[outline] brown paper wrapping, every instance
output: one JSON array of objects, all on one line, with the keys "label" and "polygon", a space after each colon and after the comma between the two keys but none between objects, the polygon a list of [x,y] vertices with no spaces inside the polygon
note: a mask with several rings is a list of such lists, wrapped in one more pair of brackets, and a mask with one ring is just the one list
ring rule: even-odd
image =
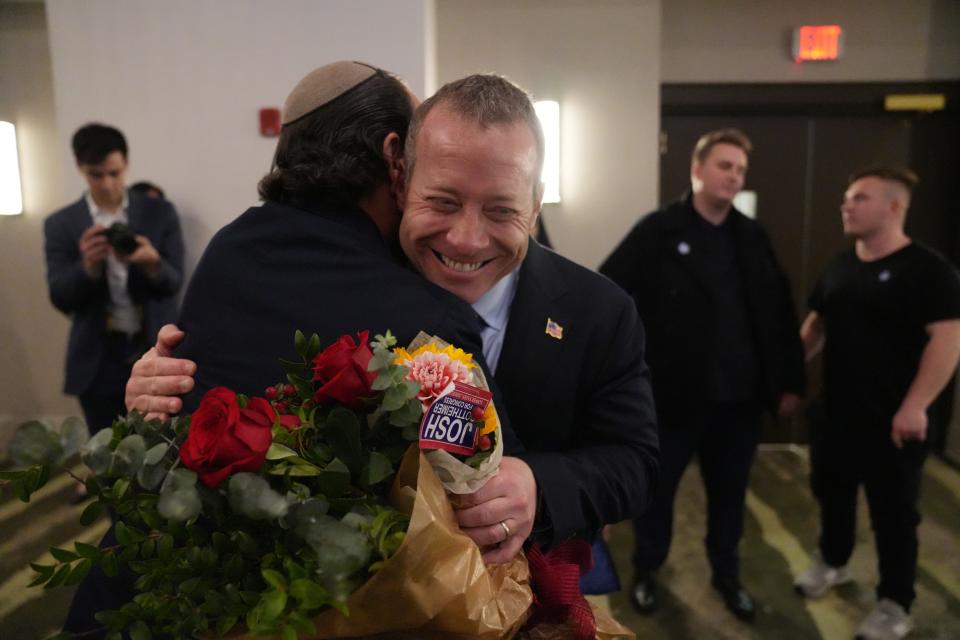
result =
[{"label": "brown paper wrapping", "polygon": [[374,636],[381,638],[441,638],[453,640],[463,638],[511,638],[525,621],[532,601],[527,563],[522,553],[509,564],[488,568],[483,562],[477,545],[460,531],[443,487],[431,467],[414,446],[403,459],[390,496],[391,505],[412,516],[405,540],[395,555],[347,600],[350,616],[344,616],[335,610],[328,610],[315,618],[319,638],[340,638]]}]

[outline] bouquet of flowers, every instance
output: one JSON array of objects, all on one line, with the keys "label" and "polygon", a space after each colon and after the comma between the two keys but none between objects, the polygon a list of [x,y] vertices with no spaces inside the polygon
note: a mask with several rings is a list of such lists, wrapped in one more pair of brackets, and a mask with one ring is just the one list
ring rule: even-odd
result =
[{"label": "bouquet of flowers", "polygon": [[[82,459],[92,472],[86,483],[93,500],[80,517],[89,524],[108,511],[114,519],[117,544],[103,549],[77,542],[73,549],[52,549],[54,564],[32,566],[37,573],[33,585],[77,584],[94,565],[113,577],[125,570],[134,573],[135,596],[119,610],[99,612],[96,616],[116,638],[123,629],[138,640],[157,632],[177,638],[235,634],[325,637],[351,637],[397,630],[482,637],[510,637],[523,623],[532,600],[524,558],[487,570],[474,543],[459,531],[445,490],[474,490],[495,472],[502,449],[498,420],[481,373],[467,353],[426,336],[406,349],[397,349],[394,336],[344,336],[321,352],[317,335],[308,338],[298,331],[294,340],[299,361],[281,361],[287,380],[266,389],[262,397],[246,397],[223,387],[209,390],[194,413],[162,424],[132,412],[79,447]],[[61,437],[34,425],[17,433],[10,453],[27,470],[3,472],[23,500],[46,482],[49,467],[77,444],[76,429]],[[442,485],[417,443],[441,460]]]}]

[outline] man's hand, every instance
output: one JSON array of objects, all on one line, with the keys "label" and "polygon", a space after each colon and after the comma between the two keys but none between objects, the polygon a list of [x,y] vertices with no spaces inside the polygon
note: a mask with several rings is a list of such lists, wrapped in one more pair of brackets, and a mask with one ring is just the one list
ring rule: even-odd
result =
[{"label": "man's hand", "polygon": [[910,405],[902,405],[893,418],[892,424],[891,439],[898,449],[902,448],[905,442],[913,440],[922,441],[926,439],[928,424],[928,419],[925,409]]},{"label": "man's hand", "polygon": [[460,497],[459,509],[455,512],[461,529],[482,548],[491,547],[483,555],[483,560],[489,564],[500,564],[508,562],[515,557],[532,530],[537,504],[537,485],[529,466],[517,457],[503,457],[499,470],[478,492]]},{"label": "man's hand", "polygon": [[134,252],[126,256],[118,256],[119,261],[140,266],[150,277],[156,277],[160,270],[161,258],[160,254],[147,237],[139,234],[135,236],[137,247]]},{"label": "man's hand", "polygon": [[111,250],[110,246],[106,238],[102,233],[106,229],[102,225],[94,224],[86,229],[81,236],[78,243],[84,270],[91,279],[100,278],[103,272],[103,264]]},{"label": "man's hand", "polygon": [[177,396],[188,392],[193,388],[196,365],[192,360],[171,358],[172,350],[183,340],[184,334],[175,325],[169,324],[162,327],[158,334],[157,343],[134,364],[130,378],[126,386],[125,401],[128,411],[137,410],[146,414],[147,419],[156,418],[165,421],[169,419],[169,415],[177,413],[182,409],[182,400]]},{"label": "man's hand", "polygon": [[795,414],[801,404],[802,399],[799,395],[791,393],[785,393],[781,395],[778,407],[778,417],[783,418],[787,418]]}]

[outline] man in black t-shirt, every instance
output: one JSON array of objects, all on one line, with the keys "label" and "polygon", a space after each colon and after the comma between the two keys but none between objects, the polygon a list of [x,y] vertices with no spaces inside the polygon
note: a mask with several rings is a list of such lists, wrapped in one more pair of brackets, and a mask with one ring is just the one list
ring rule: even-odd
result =
[{"label": "man in black t-shirt", "polygon": [[845,567],[854,547],[857,486],[864,484],[874,530],[879,564],[878,604],[858,628],[857,638],[903,638],[914,626],[908,612],[916,594],[913,589],[917,557],[918,495],[926,450],[927,410],[951,378],[960,354],[960,273],[937,253],[912,242],[902,229],[916,175],[907,170],[880,167],[862,171],[852,177],[841,208],[844,233],[856,240],[855,248],[836,257],[820,279],[809,301],[811,311],[800,329],[807,360],[824,350],[824,421],[811,427],[811,486],[820,505],[822,522],[818,552],[809,569],[794,582],[799,593],[816,598],[849,579]]}]

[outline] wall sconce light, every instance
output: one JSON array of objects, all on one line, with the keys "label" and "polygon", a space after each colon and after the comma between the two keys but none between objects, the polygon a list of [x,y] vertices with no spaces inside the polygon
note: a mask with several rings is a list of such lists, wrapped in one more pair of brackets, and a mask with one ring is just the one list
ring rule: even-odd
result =
[{"label": "wall sconce light", "polygon": [[541,178],[545,186],[543,203],[555,203],[560,202],[560,118],[559,102],[554,101],[537,101],[534,106],[543,130],[545,142],[545,151],[544,164]]},{"label": "wall sconce light", "polygon": [[0,120],[0,215],[16,215],[22,213],[22,195],[15,127],[12,123]]}]

